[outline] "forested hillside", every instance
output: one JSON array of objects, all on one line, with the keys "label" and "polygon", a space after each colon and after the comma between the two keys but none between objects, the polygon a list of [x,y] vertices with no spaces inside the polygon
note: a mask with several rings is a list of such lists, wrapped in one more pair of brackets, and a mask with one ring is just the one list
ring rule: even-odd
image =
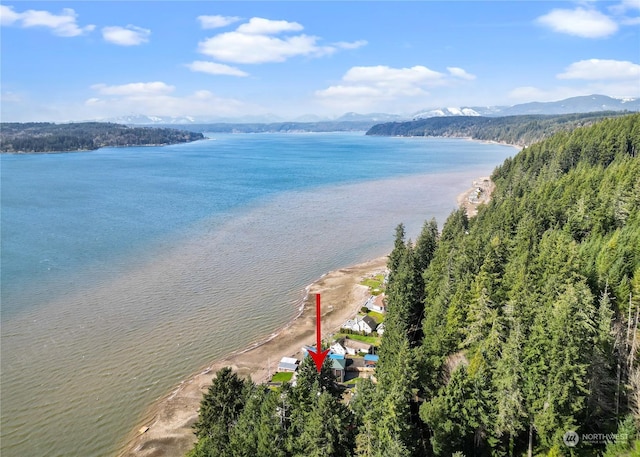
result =
[{"label": "forested hillside", "polygon": [[88,122],[86,123],[56,124],[52,123],[0,123],[0,152],[23,153],[93,150],[103,147],[118,146],[164,145],[194,141],[204,138],[203,134],[180,130],[165,128],[137,127],[128,127],[124,125],[110,123]]},{"label": "forested hillside", "polygon": [[[640,371],[637,353],[640,306],[640,113],[558,135],[527,148],[493,172],[496,189],[490,203],[469,220],[463,209],[451,213],[439,234],[434,220],[427,222],[415,243],[406,240],[402,223],[396,230],[395,246],[389,257],[390,274],[387,289],[387,316],[375,381],[361,380],[353,396],[342,396],[330,378],[327,363],[319,377],[309,359],[303,362],[296,386],[273,390],[238,379],[229,369],[221,371],[203,400],[196,429],[200,440],[189,456],[394,456],[585,455],[628,456],[640,454],[640,442],[636,440],[640,416]],[[562,438],[571,430],[581,437],[575,448],[567,446]]]},{"label": "forested hillside", "polygon": [[570,131],[578,127],[590,125],[606,118],[622,116],[628,113],[611,111],[580,114],[558,115],[522,115],[499,117],[474,117],[466,116],[434,117],[405,122],[394,122],[375,125],[367,131],[366,135],[395,136],[425,136],[470,138],[485,141],[493,141],[522,146],[526,146],[563,131]]}]

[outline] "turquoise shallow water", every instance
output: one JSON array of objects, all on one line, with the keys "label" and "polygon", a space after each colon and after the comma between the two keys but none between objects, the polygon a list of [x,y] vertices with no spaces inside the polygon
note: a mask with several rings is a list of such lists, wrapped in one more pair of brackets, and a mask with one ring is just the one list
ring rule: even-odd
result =
[{"label": "turquoise shallow water", "polygon": [[392,246],[394,226],[402,220],[414,239],[424,219],[436,216],[440,223],[455,205],[455,198],[475,177],[487,174],[515,150],[509,147],[443,139],[367,137],[361,134],[213,135],[211,140],[166,147],[107,149],[86,153],[2,156],[1,356],[2,372],[2,426],[1,455],[111,456],[147,405],[203,365],[274,331],[294,315],[305,286],[327,271],[387,253]]}]

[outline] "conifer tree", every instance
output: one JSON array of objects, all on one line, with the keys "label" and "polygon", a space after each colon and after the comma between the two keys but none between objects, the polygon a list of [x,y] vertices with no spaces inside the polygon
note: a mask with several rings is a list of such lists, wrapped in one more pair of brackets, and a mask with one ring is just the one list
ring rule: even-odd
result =
[{"label": "conifer tree", "polygon": [[415,267],[421,275],[427,268],[433,258],[438,240],[438,227],[435,218],[433,218],[429,221],[424,223],[422,230],[416,241],[415,250]]},{"label": "conifer tree", "polygon": [[396,227],[395,234],[394,247],[388,258],[387,266],[390,271],[390,278],[394,275],[397,270],[401,260],[405,253],[406,248],[405,241],[405,228],[403,223],[401,223]]},{"label": "conifer tree", "polygon": [[234,426],[245,404],[246,384],[229,367],[225,367],[217,372],[216,376],[200,404],[198,421],[193,425],[198,438],[207,437],[222,445],[226,446],[230,429]]},{"label": "conifer tree", "polygon": [[351,412],[333,396],[325,391],[316,398],[312,408],[306,417],[305,426],[296,441],[296,448],[300,455],[315,457],[345,457],[350,456],[354,445],[353,422]]}]

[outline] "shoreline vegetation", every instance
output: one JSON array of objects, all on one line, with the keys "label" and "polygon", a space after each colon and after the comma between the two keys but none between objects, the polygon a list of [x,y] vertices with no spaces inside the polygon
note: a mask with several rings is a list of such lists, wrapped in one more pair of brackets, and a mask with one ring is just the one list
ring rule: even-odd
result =
[{"label": "shoreline vegetation", "polygon": [[205,139],[204,134],[195,132],[170,128],[146,127],[131,127],[119,124],[96,122],[59,124],[49,123],[0,123],[0,153],[27,154],[77,152],[85,152],[107,147],[162,146],[196,141]]},{"label": "shoreline vegetation", "polygon": [[[129,433],[119,452],[119,457],[184,456],[197,441],[192,426],[198,419],[198,410],[203,395],[207,390],[218,370],[228,365],[241,378],[250,377],[257,384],[268,382],[270,374],[274,373],[281,357],[293,357],[302,358],[302,345],[315,345],[315,294],[320,293],[322,297],[322,337],[327,339],[337,333],[342,323],[356,315],[370,294],[369,288],[362,284],[363,279],[383,273],[387,268],[387,255],[366,262],[332,271],[324,275],[307,287],[299,312],[294,318],[269,336],[206,366],[177,385],[166,395],[154,403],[145,413],[134,430]],[[488,177],[480,177],[474,181],[472,187],[457,196],[458,206],[463,206],[471,214],[476,214],[478,204],[487,202],[494,187]],[[479,185],[484,189],[484,194],[474,202],[469,196],[477,195]]]},{"label": "shoreline vegetation", "polygon": [[368,136],[386,136],[460,138],[507,145],[521,148],[561,132],[567,132],[579,127],[590,125],[606,118],[625,116],[628,112],[599,112],[556,115],[517,115],[498,117],[470,116],[455,116],[423,118],[410,121],[376,123],[372,121],[308,122],[291,122],[264,124],[244,124],[220,123],[181,125],[179,129],[167,126],[133,126],[103,122],[86,122],[62,124],[48,123],[0,123],[0,153],[25,154],[91,151],[104,147],[161,146],[196,141],[205,139],[203,132],[228,133],[288,133],[365,131]]},{"label": "shoreline vegetation", "polygon": [[604,119],[621,117],[631,113],[625,112],[604,111],[599,112],[553,115],[517,115],[498,117],[472,116],[455,116],[423,118],[411,121],[382,123],[372,126],[365,134],[371,136],[430,137],[453,138],[462,138],[514,146],[522,148],[552,136],[560,132],[569,132],[577,128],[592,125]]}]

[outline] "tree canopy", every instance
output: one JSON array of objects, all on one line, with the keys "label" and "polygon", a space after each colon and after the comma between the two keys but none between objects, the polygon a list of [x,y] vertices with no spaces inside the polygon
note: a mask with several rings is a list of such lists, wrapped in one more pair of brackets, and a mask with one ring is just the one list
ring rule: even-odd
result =
[{"label": "tree canopy", "polygon": [[96,122],[59,124],[49,123],[0,123],[0,152],[25,153],[91,150],[109,146],[126,146],[163,145],[188,142],[203,139],[203,134],[189,131],[167,128],[145,127],[130,127],[120,124]]},{"label": "tree canopy", "polygon": [[[213,421],[209,432],[204,429],[213,399],[204,400],[199,424],[196,429],[201,439],[190,456],[220,455],[435,456],[466,455],[635,455],[640,445],[635,439],[640,417],[640,374],[637,357],[637,328],[640,315],[640,113],[603,121],[591,126],[559,134],[526,148],[497,168],[491,177],[497,186],[491,200],[469,219],[463,209],[452,212],[439,234],[434,220],[426,223],[415,244],[406,240],[404,225],[397,226],[394,249],[389,258],[389,282],[386,288],[387,313],[375,381],[361,381],[348,405],[343,404],[326,368],[321,376],[304,361],[297,386],[275,391],[238,382],[225,371],[218,376],[238,394],[215,417],[225,417],[226,425]],[[564,445],[563,435],[571,430],[582,436],[617,433],[618,440],[581,440],[574,449]],[[226,432],[231,438],[228,447],[216,443]],[[219,398],[219,390],[213,389],[207,395]],[[261,443],[274,443],[256,452]]]}]

